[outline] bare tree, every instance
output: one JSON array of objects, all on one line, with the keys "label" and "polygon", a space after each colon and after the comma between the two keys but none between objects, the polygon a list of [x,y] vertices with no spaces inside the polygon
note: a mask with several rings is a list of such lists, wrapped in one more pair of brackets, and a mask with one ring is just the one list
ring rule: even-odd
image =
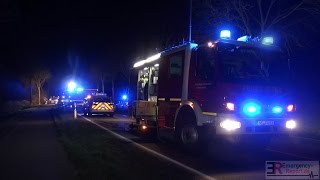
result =
[{"label": "bare tree", "polygon": [[283,46],[287,48],[289,54],[292,50],[292,45],[302,45],[299,41],[299,27],[304,26],[310,26],[311,30],[314,23],[318,23],[317,19],[320,14],[320,1],[310,0],[298,0],[294,1],[284,0],[225,0],[227,1],[219,0],[204,0],[195,7],[195,9],[197,16],[201,20],[199,24],[201,26],[214,26],[216,27],[226,23],[232,24],[240,33],[238,34],[248,35],[258,37],[265,35],[272,34],[275,32],[279,33],[284,38],[284,42]]},{"label": "bare tree", "polygon": [[91,68],[91,73],[94,77],[95,80],[96,78],[97,84],[97,89],[99,89],[99,85],[98,85],[100,82],[101,86],[101,90],[104,94],[105,92],[105,83],[106,79],[109,75],[108,69],[104,68],[104,65],[93,65]]},{"label": "bare tree", "polygon": [[41,102],[41,89],[42,89],[44,84],[51,76],[50,72],[46,69],[40,69],[38,70],[33,74],[32,81],[36,88],[37,88],[38,92],[38,103],[40,106]]},{"label": "bare tree", "polygon": [[100,81],[101,85],[101,89],[102,93],[105,93],[105,81],[108,74],[107,72],[102,70],[103,69],[98,69],[96,73],[95,73],[98,80]]},{"label": "bare tree", "polygon": [[29,89],[30,93],[29,96],[30,100],[30,104],[32,104],[32,91],[33,87],[32,82],[32,75],[28,73],[29,74],[26,74],[20,78],[20,82],[21,81],[23,85],[26,90]]}]

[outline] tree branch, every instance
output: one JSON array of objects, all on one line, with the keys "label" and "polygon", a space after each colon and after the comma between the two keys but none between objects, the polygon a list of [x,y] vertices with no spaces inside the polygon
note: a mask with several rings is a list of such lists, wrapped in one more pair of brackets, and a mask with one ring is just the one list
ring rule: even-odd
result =
[{"label": "tree branch", "polygon": [[303,0],[299,3],[294,7],[293,6],[291,10],[289,9],[285,12],[281,14],[273,20],[269,26],[271,27],[272,25],[276,24],[285,19],[293,13],[300,7],[304,4],[304,1]]},{"label": "tree branch", "polygon": [[[277,0],[272,0],[269,5],[265,18],[263,22],[263,27],[266,27],[264,26],[266,25],[269,18],[269,15],[274,4]],[[263,33],[265,29],[263,28],[263,31],[261,31],[261,35]]]},{"label": "tree branch", "polygon": [[238,0],[238,3],[235,2],[237,1],[232,1],[232,4],[234,8],[241,18],[242,22],[244,25],[246,29],[246,32],[250,35],[252,35],[251,31],[249,27],[247,17],[246,19],[245,12],[240,8],[244,8],[243,7],[241,3],[241,0]]},{"label": "tree branch", "polygon": [[263,15],[264,17],[261,4],[261,0],[257,0],[258,7],[259,7],[260,18],[260,22],[259,25],[260,23],[261,33],[264,31],[265,22],[264,19]]}]

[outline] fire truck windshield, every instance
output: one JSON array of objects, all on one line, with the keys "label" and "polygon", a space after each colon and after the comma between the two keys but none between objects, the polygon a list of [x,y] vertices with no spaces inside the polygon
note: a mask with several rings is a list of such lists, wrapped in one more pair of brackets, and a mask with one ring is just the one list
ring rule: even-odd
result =
[{"label": "fire truck windshield", "polygon": [[288,68],[288,62],[284,54],[277,50],[273,50],[262,48],[243,46],[239,46],[228,44],[220,44],[217,55],[221,71],[222,81],[231,82],[250,83],[279,84],[283,84],[287,82],[289,73]]}]

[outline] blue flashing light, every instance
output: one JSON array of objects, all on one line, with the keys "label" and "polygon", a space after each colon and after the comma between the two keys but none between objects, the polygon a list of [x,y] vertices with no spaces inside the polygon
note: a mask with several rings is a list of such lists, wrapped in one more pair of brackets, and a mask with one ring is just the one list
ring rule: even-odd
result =
[{"label": "blue flashing light", "polygon": [[76,87],[76,83],[72,81],[70,81],[67,86],[68,86],[68,90],[69,92],[73,92],[74,91]]},{"label": "blue flashing light", "polygon": [[122,100],[127,100],[127,98],[128,98],[126,94],[125,94],[123,95],[122,96]]},{"label": "blue flashing light", "polygon": [[255,106],[248,106],[247,109],[248,112],[251,113],[256,113],[257,109],[257,107]]},{"label": "blue flashing light", "polygon": [[220,38],[223,39],[230,39],[231,38],[231,34],[230,30],[222,30],[220,33]]},{"label": "blue flashing light", "polygon": [[274,41],[273,38],[274,37],[264,37],[262,40],[262,44],[267,45],[272,45]]},{"label": "blue flashing light", "polygon": [[251,117],[259,115],[261,112],[261,108],[257,103],[253,102],[250,102],[246,103],[243,107],[243,111],[246,115]]},{"label": "blue flashing light", "polygon": [[240,37],[236,40],[239,41],[244,42],[248,42],[250,38],[250,36],[244,36]]},{"label": "blue flashing light", "polygon": [[82,92],[84,89],[81,87],[79,87],[75,90],[77,90],[77,92]]},{"label": "blue flashing light", "polygon": [[283,108],[279,106],[274,106],[272,109],[272,113],[278,114],[282,112],[283,110]]}]

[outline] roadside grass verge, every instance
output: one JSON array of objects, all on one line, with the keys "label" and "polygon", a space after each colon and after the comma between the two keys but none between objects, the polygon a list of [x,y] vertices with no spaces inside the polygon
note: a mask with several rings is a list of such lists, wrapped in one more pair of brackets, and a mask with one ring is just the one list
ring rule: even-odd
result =
[{"label": "roadside grass verge", "polygon": [[320,103],[307,103],[306,101],[305,106],[302,106],[301,108],[303,107],[303,109],[299,111],[297,115],[298,121],[298,130],[303,134],[307,134],[311,136],[309,137],[313,137],[319,139],[320,139],[320,113],[318,105]]},{"label": "roadside grass verge", "polygon": [[129,143],[116,138],[107,132],[88,122],[79,116],[78,119],[73,119],[71,115],[55,114],[55,120],[59,135],[60,140],[63,144],[71,161],[74,165],[78,173],[79,179],[148,179],[163,179],[167,180],[172,179],[197,179],[193,174],[182,169],[169,162],[163,160],[138,149]]}]

